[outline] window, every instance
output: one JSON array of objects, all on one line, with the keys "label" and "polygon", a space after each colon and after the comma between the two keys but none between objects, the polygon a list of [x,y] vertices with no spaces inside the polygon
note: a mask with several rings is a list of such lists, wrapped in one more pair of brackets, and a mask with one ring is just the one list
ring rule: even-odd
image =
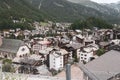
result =
[{"label": "window", "polygon": [[23,51],[25,51],[25,48],[20,49]]}]

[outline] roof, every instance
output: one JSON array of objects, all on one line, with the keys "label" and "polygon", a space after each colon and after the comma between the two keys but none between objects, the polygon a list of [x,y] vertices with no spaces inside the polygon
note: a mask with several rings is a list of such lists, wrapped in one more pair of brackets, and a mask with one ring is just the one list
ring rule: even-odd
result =
[{"label": "roof", "polygon": [[101,47],[102,46],[106,46],[110,44],[109,42],[100,42]]},{"label": "roof", "polygon": [[79,38],[81,39],[84,39],[84,37],[80,34],[75,36]]},{"label": "roof", "polygon": [[84,46],[83,44],[79,43],[73,43],[71,44],[67,44],[66,47],[71,47],[75,49],[79,49]]},{"label": "roof", "polygon": [[30,65],[34,65],[36,62],[36,60],[28,58],[22,58],[21,60],[20,58],[20,63],[22,63]]},{"label": "roof", "polygon": [[84,51],[88,53],[92,51],[92,48],[90,47],[85,47],[87,48],[83,48],[83,52]]},{"label": "roof", "polygon": [[37,43],[44,45],[49,45],[51,43],[48,41],[40,41]]},{"label": "roof", "polygon": [[86,46],[91,47],[99,48],[99,46],[98,45],[93,43],[94,44],[89,44]]},{"label": "roof", "polygon": [[60,52],[63,56],[64,55],[69,53],[64,49],[60,49],[59,53]]},{"label": "roof", "polygon": [[32,56],[31,54],[29,58],[32,59],[37,60],[41,60],[41,58],[42,56],[36,54],[32,54]]},{"label": "roof", "polygon": [[68,54],[68,52],[67,51],[63,49],[59,49],[59,47],[57,50],[57,48],[53,50],[53,55],[56,57],[62,56]]},{"label": "roof", "polygon": [[40,50],[39,52],[44,55],[46,55],[50,53],[48,52],[53,50],[54,49],[50,47],[47,48],[43,50]]},{"label": "roof", "polygon": [[120,73],[120,62],[119,64],[120,60],[120,57],[119,59],[120,53],[120,52],[112,50],[106,53],[100,57],[86,64],[85,67],[92,73],[100,80],[106,80],[110,78],[116,74]]},{"label": "roof", "polygon": [[20,40],[10,39],[5,39],[1,40],[3,41],[2,45],[0,47],[0,51],[2,51],[12,53],[17,53],[18,50],[20,46],[24,45],[24,42]]},{"label": "roof", "polygon": [[116,40],[111,40],[110,44],[111,43],[113,43],[117,45],[118,44],[120,44],[120,39],[114,39]]},{"label": "roof", "polygon": [[113,50],[120,51],[120,44],[118,45],[110,45],[108,48],[108,50]]}]

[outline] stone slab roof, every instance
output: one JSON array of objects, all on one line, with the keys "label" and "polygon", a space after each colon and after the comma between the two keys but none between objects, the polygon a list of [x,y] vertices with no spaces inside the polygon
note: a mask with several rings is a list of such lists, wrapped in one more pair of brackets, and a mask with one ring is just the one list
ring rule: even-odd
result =
[{"label": "stone slab roof", "polygon": [[0,51],[12,53],[17,53],[18,50],[20,46],[24,45],[24,42],[20,40],[10,39],[4,39],[1,41],[3,41],[2,45],[0,47]]},{"label": "stone slab roof", "polygon": [[119,73],[120,73],[120,52],[113,50],[110,51],[106,53],[100,57],[86,64],[85,67],[98,78],[100,79],[98,80],[106,80]]}]

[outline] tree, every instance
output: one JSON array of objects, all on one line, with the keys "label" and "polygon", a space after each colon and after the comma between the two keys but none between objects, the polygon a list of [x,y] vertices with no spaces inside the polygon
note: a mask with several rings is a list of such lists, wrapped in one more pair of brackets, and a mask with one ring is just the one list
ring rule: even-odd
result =
[{"label": "tree", "polygon": [[113,28],[113,26],[105,21],[105,20],[97,18],[91,17],[85,20],[78,20],[73,23],[70,28],[74,30],[77,29],[79,29],[84,30],[82,29],[87,28],[92,29],[93,27],[104,28],[104,29],[109,28]]},{"label": "tree", "polygon": [[100,49],[97,51],[97,55],[100,56],[104,54],[105,52],[105,50],[104,49]]},{"label": "tree", "polygon": [[5,72],[15,72],[15,70],[13,66],[12,65],[12,60],[8,59],[4,59],[6,60],[3,60],[2,71]]},{"label": "tree", "polygon": [[74,61],[77,62],[78,62],[77,54],[75,54],[74,57]]}]

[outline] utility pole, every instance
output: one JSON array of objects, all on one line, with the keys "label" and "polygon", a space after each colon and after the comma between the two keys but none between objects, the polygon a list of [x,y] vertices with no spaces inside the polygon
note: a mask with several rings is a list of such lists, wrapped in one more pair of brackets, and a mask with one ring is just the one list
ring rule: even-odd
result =
[{"label": "utility pole", "polygon": [[71,64],[67,64],[66,67],[66,80],[71,80]]},{"label": "utility pole", "polygon": [[0,66],[0,80],[2,80],[2,63]]}]

